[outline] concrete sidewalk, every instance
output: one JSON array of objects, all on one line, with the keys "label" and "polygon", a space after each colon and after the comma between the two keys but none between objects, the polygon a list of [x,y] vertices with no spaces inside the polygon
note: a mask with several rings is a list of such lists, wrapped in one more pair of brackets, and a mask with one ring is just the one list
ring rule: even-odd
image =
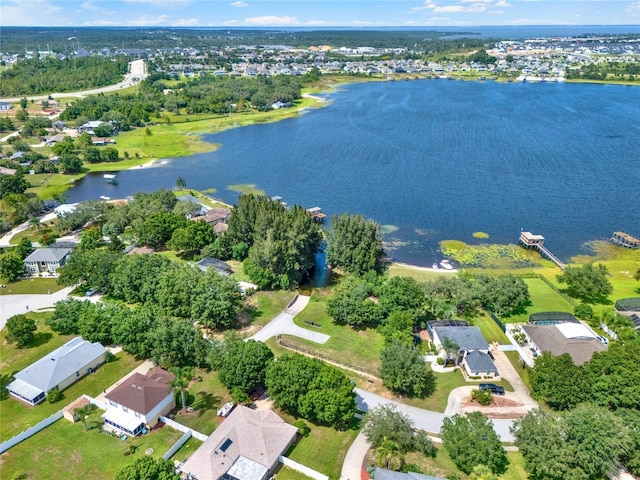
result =
[{"label": "concrete sidewalk", "polygon": [[362,465],[366,454],[370,447],[370,445],[367,441],[365,436],[361,431],[357,436],[348,451],[345,457],[341,473],[340,480],[361,480],[361,475]]}]

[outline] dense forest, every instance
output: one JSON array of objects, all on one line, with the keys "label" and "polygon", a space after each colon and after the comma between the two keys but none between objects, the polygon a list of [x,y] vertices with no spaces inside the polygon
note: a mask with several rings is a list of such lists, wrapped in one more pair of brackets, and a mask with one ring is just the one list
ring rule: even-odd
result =
[{"label": "dense forest", "polygon": [[445,39],[454,35],[458,39],[460,35],[472,37],[478,34],[470,30],[466,32],[444,32],[420,30],[332,30],[296,31],[289,29],[280,30],[211,28],[203,29],[161,27],[117,28],[102,27],[90,28],[64,27],[3,27],[2,51],[12,53],[23,53],[25,49],[35,50],[48,45],[51,50],[62,52],[73,51],[78,48],[91,49],[142,49],[173,48],[177,46],[204,49],[212,46],[259,45],[287,44],[293,46],[304,46],[330,44],[350,47],[363,46],[396,48]]},{"label": "dense forest", "polygon": [[126,130],[132,125],[139,125],[150,121],[151,117],[163,110],[178,113],[180,109],[185,108],[187,113],[225,113],[251,106],[259,110],[269,110],[276,101],[290,102],[301,97],[301,81],[294,77],[284,76],[251,78],[247,77],[212,77],[194,78],[171,89],[164,83],[166,79],[162,74],[154,74],[141,83],[139,93],[127,95],[102,95],[92,96],[76,101],[61,114],[61,119],[68,120],[84,119],[113,121],[120,130]]},{"label": "dense forest", "polygon": [[74,91],[114,84],[122,80],[128,69],[128,60],[123,56],[119,56],[112,59],[98,56],[89,56],[80,58],[59,60],[54,58],[38,59],[28,59],[15,63],[13,67],[2,72],[0,79],[0,96],[7,96],[30,95],[42,93]]}]

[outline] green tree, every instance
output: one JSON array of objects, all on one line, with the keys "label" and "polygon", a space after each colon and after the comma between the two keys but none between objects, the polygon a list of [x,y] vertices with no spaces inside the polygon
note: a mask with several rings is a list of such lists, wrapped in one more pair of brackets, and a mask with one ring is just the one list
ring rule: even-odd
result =
[{"label": "green tree", "polygon": [[370,271],[381,273],[384,269],[383,259],[385,255],[382,242],[382,236],[379,224],[360,215],[341,214],[332,216],[331,229],[328,236],[326,255],[326,260],[329,265],[340,268],[348,273],[363,274]]},{"label": "green tree", "polygon": [[344,428],[352,421],[356,406],[353,386],[346,376],[337,369],[316,359],[306,357],[299,354],[287,354],[279,357],[277,361],[271,363],[267,369],[266,376],[266,385],[277,407],[289,413],[306,419],[315,423],[332,425],[336,428]]},{"label": "green tree", "polygon": [[401,470],[404,463],[404,458],[398,444],[392,440],[384,439],[380,446],[376,448],[374,454],[376,462],[380,467],[388,470],[397,471]]},{"label": "green tree", "polygon": [[205,366],[207,356],[207,342],[202,336],[201,332],[195,329],[191,322],[187,320],[164,317],[158,319],[156,328],[148,334],[151,348],[151,358],[155,364],[167,368],[179,366]]},{"label": "green tree", "polygon": [[10,194],[23,194],[30,185],[28,181],[23,177],[25,176],[18,172],[13,175],[0,175],[0,199],[4,198]]},{"label": "green tree", "polygon": [[22,258],[20,257],[18,253],[11,252],[0,257],[0,277],[10,282],[16,280],[24,273],[25,269]]},{"label": "green tree", "polygon": [[470,475],[470,480],[500,480],[499,476],[493,473],[490,468],[485,465],[481,464],[480,465],[476,465]]},{"label": "green tree", "polygon": [[518,278],[512,275],[501,275],[499,276],[478,276],[473,283],[476,284],[479,290],[478,294],[483,308],[501,316],[510,316],[524,311],[525,307],[530,304],[530,298],[527,285],[522,278]]},{"label": "green tree", "polygon": [[182,177],[178,177],[176,181],[176,187],[180,189],[183,192],[186,187],[186,182]]},{"label": "green tree", "polygon": [[575,366],[571,357],[566,353],[557,357],[552,356],[549,352],[545,352],[536,358],[533,369],[528,372],[532,388],[531,393],[532,397],[539,401],[543,401],[552,408],[556,410],[564,410],[572,408],[584,400],[588,390],[582,368]]},{"label": "green tree", "polygon": [[607,278],[608,272],[607,268],[601,264],[585,264],[587,265],[566,268],[563,273],[557,276],[559,283],[567,285],[566,291],[572,297],[581,299],[586,303],[600,302],[606,297],[612,293],[613,289],[611,282]]},{"label": "green tree", "polygon": [[15,253],[17,253],[19,257],[23,260],[34,251],[34,248],[31,241],[27,237],[23,237],[20,241],[15,249]]},{"label": "green tree", "polygon": [[73,154],[64,154],[60,156],[58,163],[60,173],[71,174],[80,172],[82,168],[83,164],[81,159],[77,155]]},{"label": "green tree", "polygon": [[59,274],[58,283],[65,286],[73,286],[78,284],[82,284],[87,287],[107,294],[112,292],[112,281],[115,277],[112,275],[122,254],[107,251],[102,249],[90,250],[84,250],[76,249],[69,257],[65,265],[58,270]]},{"label": "green tree", "polygon": [[7,321],[6,325],[7,329],[7,343],[16,343],[19,348],[23,348],[31,344],[35,336],[35,332],[37,329],[35,321],[25,315],[20,314],[10,317]]},{"label": "green tree", "polygon": [[444,446],[455,465],[466,474],[470,474],[475,466],[482,464],[488,466],[493,473],[500,474],[506,471],[509,462],[499,438],[494,429],[491,421],[478,412],[474,412],[464,416],[457,414],[452,417],[444,417],[441,435]]},{"label": "green tree", "polygon": [[333,296],[327,302],[327,312],[333,319],[335,323],[343,325],[349,325],[355,328],[377,327],[383,319],[383,314],[378,304],[372,299],[373,295],[373,286],[364,278],[353,276],[349,276],[342,280],[336,289]]},{"label": "green tree", "polygon": [[86,430],[90,430],[86,421],[86,417],[91,414],[94,409],[94,404],[89,403],[82,407],[75,408],[73,411],[74,415],[78,417],[82,422]]},{"label": "green tree", "polygon": [[175,230],[186,227],[188,222],[185,218],[169,212],[157,212],[149,215],[140,226],[135,229],[135,233],[138,240],[139,244],[155,248],[157,248],[167,243],[171,238]]},{"label": "green tree", "polygon": [[250,394],[258,388],[265,385],[266,373],[267,368],[273,360],[274,356],[272,351],[263,343],[252,340],[245,341],[238,339],[231,339],[223,343],[223,357],[222,364],[219,370],[219,377],[222,384],[230,391],[236,387],[246,394]]},{"label": "green tree", "polygon": [[95,250],[105,245],[105,243],[102,236],[101,231],[96,228],[88,228],[83,231],[80,235],[80,242],[78,246],[78,251],[84,251]]},{"label": "green tree", "polygon": [[97,147],[89,146],[91,147],[86,148],[84,152],[84,161],[90,163],[97,163],[101,161],[101,153],[99,148]]},{"label": "green tree", "polygon": [[392,404],[386,404],[374,408],[368,411],[363,419],[363,427],[362,431],[368,441],[374,449],[380,447],[385,440],[390,440],[396,443],[400,451],[404,453],[414,450],[414,426],[410,418],[405,414],[401,412]]},{"label": "green tree", "polygon": [[585,320],[589,320],[592,319],[594,313],[593,308],[589,305],[585,303],[579,303],[574,309],[574,315],[578,318]]},{"label": "green tree", "polygon": [[216,236],[211,225],[204,221],[189,221],[185,227],[176,229],[167,243],[168,248],[176,251],[186,258],[191,258],[207,245],[214,242]]},{"label": "green tree", "polygon": [[183,410],[186,414],[187,405],[186,402],[186,394],[189,384],[193,378],[194,374],[194,369],[191,367],[176,367],[171,369],[171,372],[174,374],[175,378],[169,383],[169,387],[174,388],[180,393],[181,397],[181,405]]},{"label": "green tree", "polygon": [[128,465],[119,471],[114,480],[180,480],[180,475],[174,472],[174,465],[170,460],[156,459],[151,456],[146,456],[136,460],[133,464]]},{"label": "green tree", "polygon": [[635,280],[640,281],[640,267],[636,273],[635,272],[634,278]]},{"label": "green tree", "polygon": [[422,309],[426,300],[423,288],[416,280],[410,277],[393,277],[384,282],[380,289],[379,300],[380,307],[386,316],[395,311],[418,311]]},{"label": "green tree", "polygon": [[450,363],[448,362],[453,358],[456,365],[458,361],[460,347],[456,342],[445,336],[442,341],[442,346],[445,352],[445,364]]},{"label": "green tree", "polygon": [[54,388],[47,393],[47,401],[52,404],[60,401],[64,398],[64,394],[57,388]]},{"label": "green tree", "polygon": [[28,105],[28,101],[26,97],[24,97],[20,99],[20,106],[22,109],[26,109]]},{"label": "green tree", "polygon": [[381,362],[380,375],[385,386],[395,392],[412,397],[425,397],[435,392],[436,380],[434,375],[427,365],[422,356],[413,346],[398,342],[396,342],[382,350],[381,355]]},{"label": "green tree", "polygon": [[29,119],[29,115],[26,109],[22,108],[18,110],[17,111],[15,115],[16,120],[20,121],[21,122],[25,122]]},{"label": "green tree", "polygon": [[119,151],[114,147],[104,147],[100,153],[100,155],[101,161],[106,162],[114,162],[118,160],[119,158]]},{"label": "green tree", "polygon": [[403,343],[413,346],[414,340],[413,330],[415,321],[415,316],[413,312],[409,311],[394,311],[391,314],[382,325],[378,327],[378,331],[385,339],[385,344],[391,344],[397,341]]}]

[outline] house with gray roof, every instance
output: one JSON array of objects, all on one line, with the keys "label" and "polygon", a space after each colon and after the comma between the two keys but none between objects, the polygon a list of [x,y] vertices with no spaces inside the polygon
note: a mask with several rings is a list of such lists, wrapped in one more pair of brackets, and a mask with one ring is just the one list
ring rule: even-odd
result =
[{"label": "house with gray roof", "polygon": [[498,370],[492,359],[488,354],[481,351],[472,351],[465,355],[462,361],[462,365],[470,377],[494,377],[498,376]]},{"label": "house with gray roof", "polygon": [[26,257],[23,262],[27,271],[31,275],[37,275],[45,273],[55,275],[60,267],[64,266],[69,255],[73,250],[70,248],[42,248],[36,250]]},{"label": "house with gray roof", "polygon": [[457,346],[458,358],[459,362],[470,377],[497,377],[499,373],[489,353],[491,348],[477,326],[433,326],[431,330],[434,344],[438,349],[444,350],[444,344],[447,339]]},{"label": "house with gray roof", "polygon": [[63,390],[74,383],[85,375],[91,373],[100,365],[104,363],[106,351],[102,344],[89,342],[80,337],[76,337],[39,360],[14,375],[15,380],[6,387],[10,395],[33,406],[43,401],[49,391],[54,389]]},{"label": "house with gray roof", "polygon": [[244,406],[238,406],[232,412],[216,429],[180,469],[189,478],[200,480],[234,479],[243,480],[266,480],[274,471],[280,458],[293,442],[297,432],[297,428],[286,423],[273,411],[256,411]]},{"label": "house with gray roof", "polygon": [[528,324],[520,326],[526,336],[531,349],[535,356],[541,355],[544,352],[548,352],[555,356],[559,356],[565,353],[570,355],[575,365],[579,366],[589,361],[595,352],[603,352],[608,348],[600,342],[597,337],[591,330],[581,323],[566,323],[554,325],[534,325]]}]

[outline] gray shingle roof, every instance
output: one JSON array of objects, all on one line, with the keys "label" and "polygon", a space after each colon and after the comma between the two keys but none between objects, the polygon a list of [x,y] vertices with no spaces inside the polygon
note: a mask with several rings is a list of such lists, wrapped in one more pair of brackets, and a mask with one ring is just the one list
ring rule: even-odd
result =
[{"label": "gray shingle roof", "polygon": [[593,353],[604,351],[608,348],[594,338],[566,338],[556,325],[522,325],[522,328],[536,346],[542,351],[550,352],[552,355],[557,356],[567,353],[571,356],[574,364],[579,366],[591,359]]},{"label": "gray shingle roof", "polygon": [[24,259],[24,262],[45,262],[54,261],[59,262],[67,256],[72,250],[69,248],[44,248],[40,249],[37,249]]},{"label": "gray shingle roof", "polygon": [[44,357],[19,372],[15,374],[15,378],[46,392],[51,390],[64,380],[82,369],[105,353],[105,349],[100,343],[90,343],[80,337],[76,337]]},{"label": "gray shingle roof", "polygon": [[443,342],[444,338],[448,338],[456,344],[462,349],[470,351],[473,350],[484,350],[489,349],[489,345],[483,336],[480,330],[477,326],[458,327],[434,327],[434,330],[437,334],[441,342]]},{"label": "gray shingle roof", "polygon": [[374,472],[374,476],[375,480],[447,480],[440,477],[436,477],[428,475],[412,472],[405,473],[388,470],[377,467]]},{"label": "gray shingle roof", "polygon": [[464,360],[468,365],[470,370],[474,372],[493,372],[497,374],[498,372],[497,368],[489,355],[483,352],[479,351],[472,351],[466,355]]}]

